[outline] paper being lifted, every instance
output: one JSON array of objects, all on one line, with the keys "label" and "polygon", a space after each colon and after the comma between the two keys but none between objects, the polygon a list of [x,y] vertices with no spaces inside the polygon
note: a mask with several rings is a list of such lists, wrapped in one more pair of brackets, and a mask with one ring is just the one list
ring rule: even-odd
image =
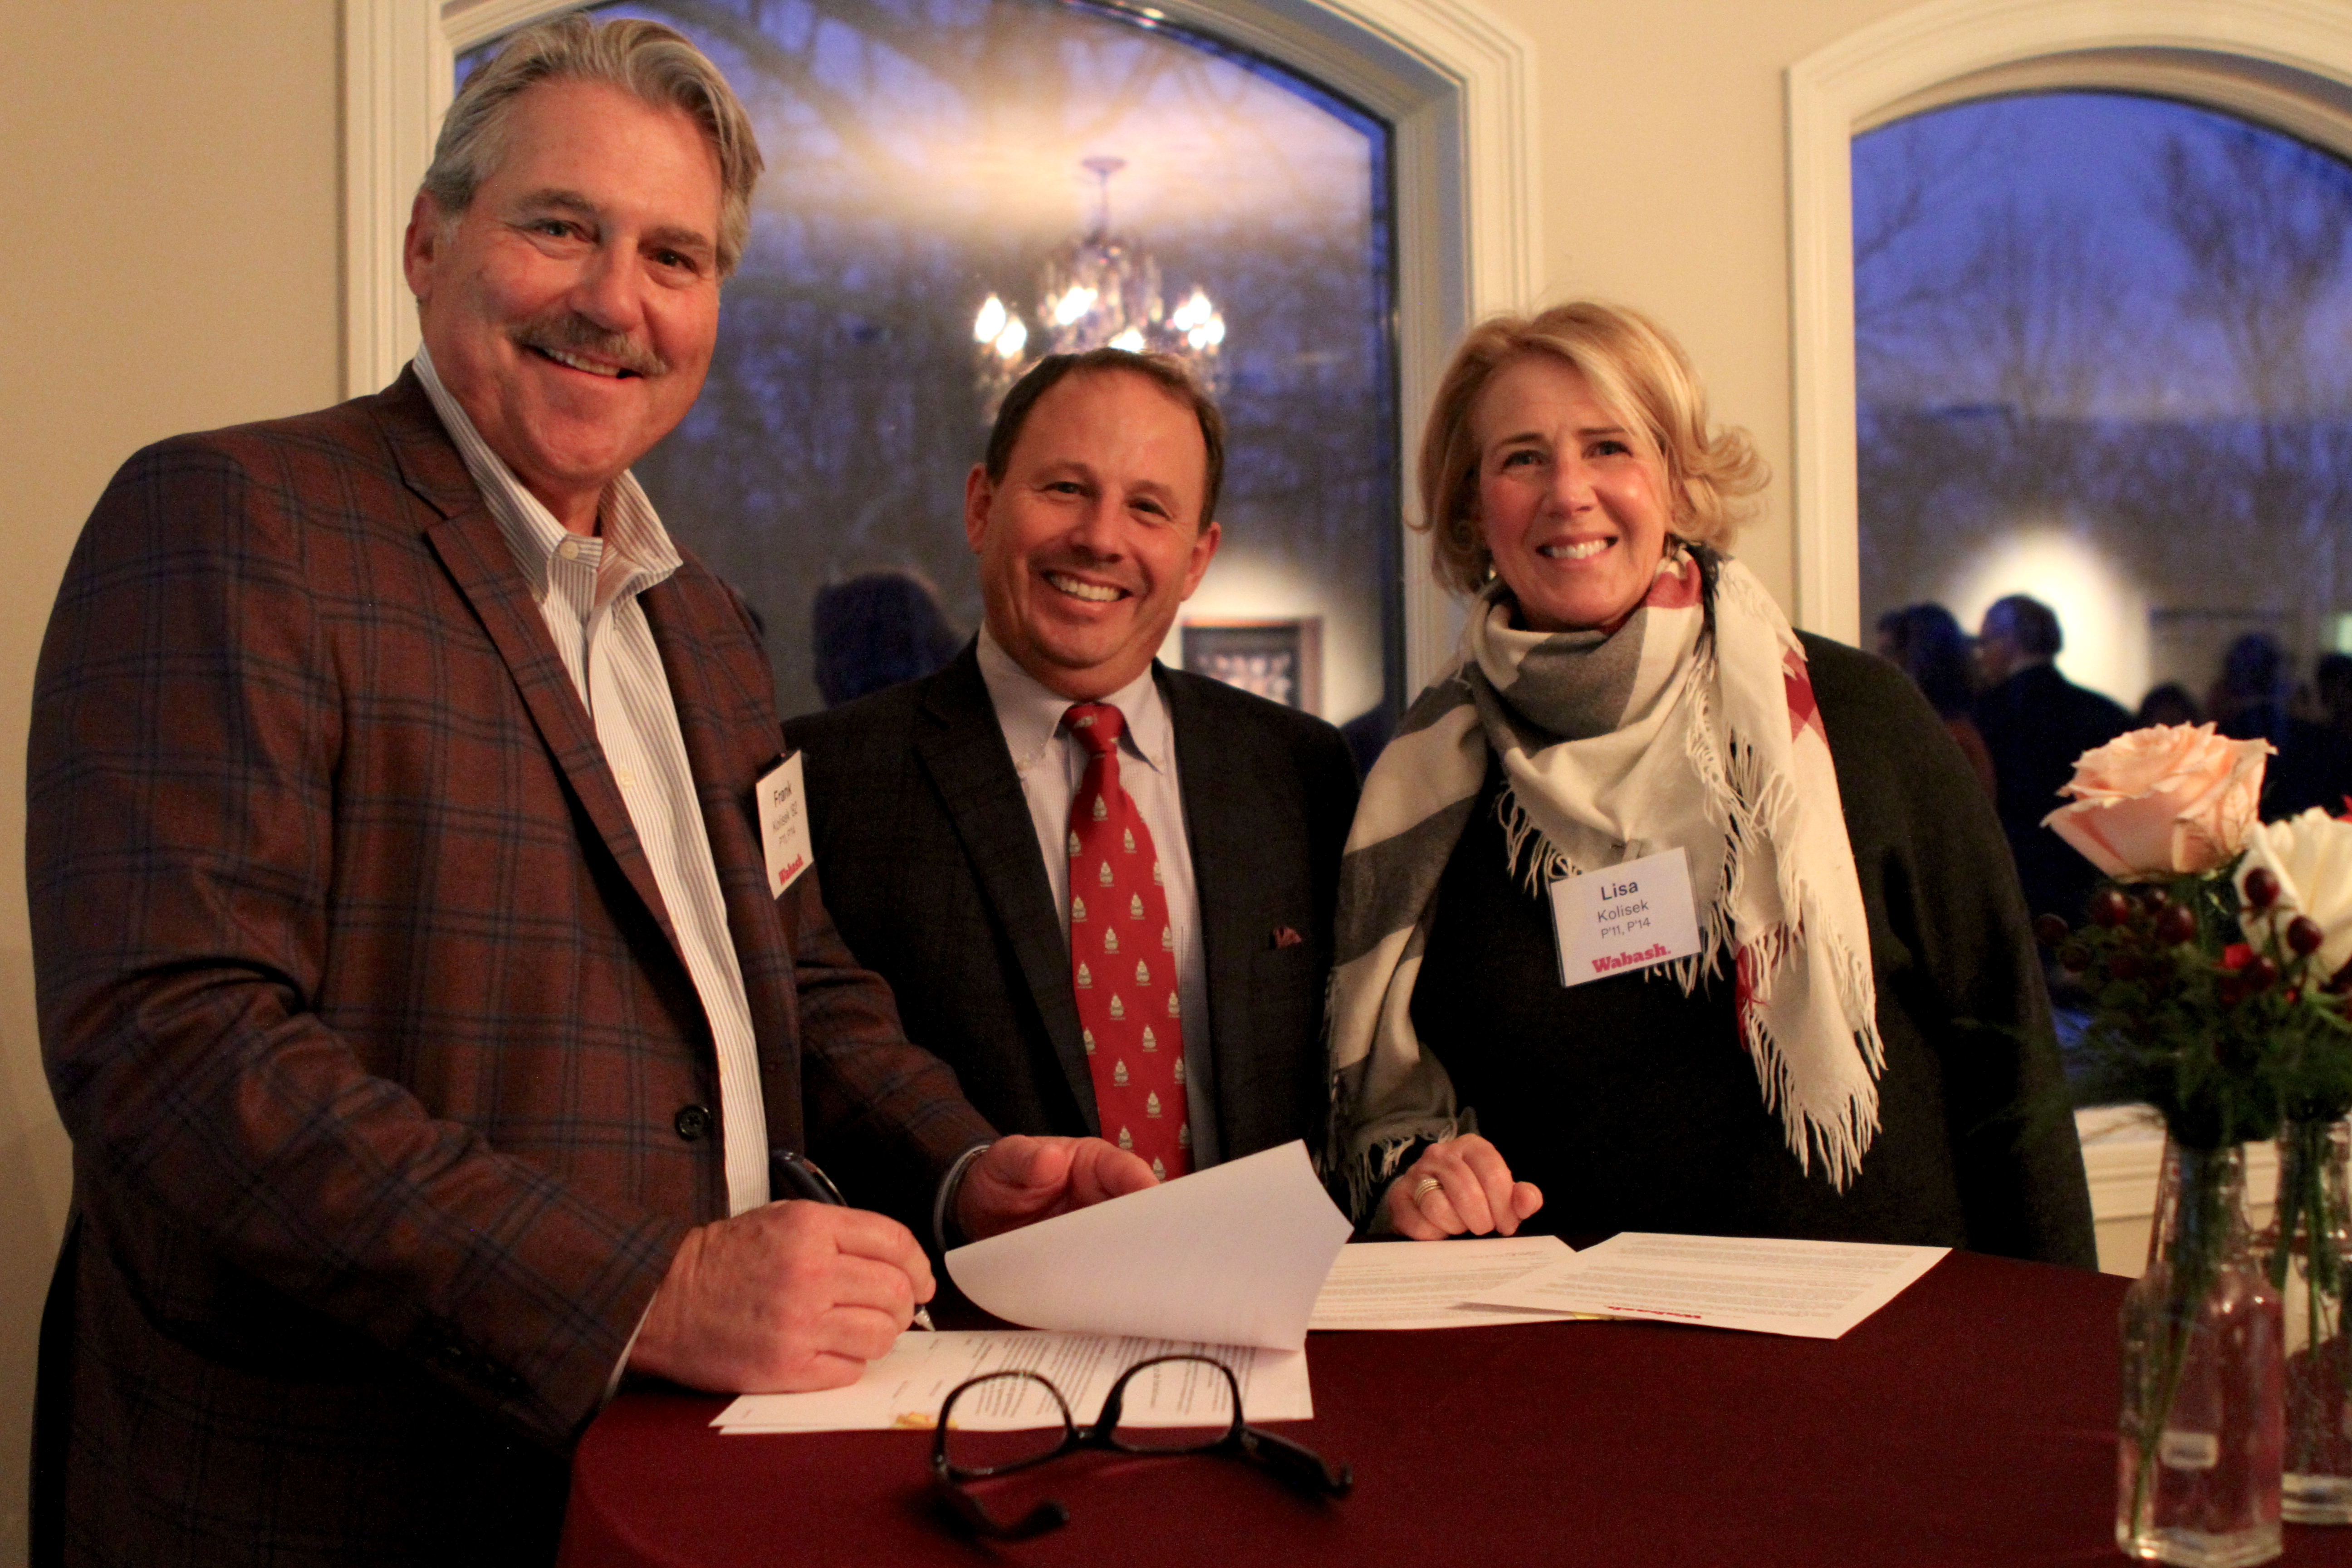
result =
[{"label": "paper being lifted", "polygon": [[1945,1256],[1949,1248],[1781,1239],[1727,1238],[1643,1233],[1624,1233],[1508,1284],[1479,1292],[1483,1302],[1671,1321],[1801,1337],[1837,1339],[1883,1307]]},{"label": "paper being lifted", "polygon": [[1554,1237],[1538,1236],[1349,1244],[1342,1250],[1318,1296],[1309,1327],[1314,1330],[1411,1330],[1554,1321],[1583,1314],[1554,1309],[1506,1308],[1481,1304],[1480,1297],[1571,1255],[1570,1247]]},{"label": "paper being lifted", "polygon": [[[1312,1418],[1305,1353],[1128,1337],[1001,1331],[902,1334],[890,1352],[867,1365],[858,1382],[847,1387],[806,1393],[744,1394],[727,1406],[711,1425],[729,1434],[931,1429],[948,1394],[969,1378],[1004,1369],[1038,1372],[1062,1391],[1077,1423],[1092,1422],[1118,1375],[1139,1362],[1163,1353],[1207,1353],[1233,1370],[1242,1388],[1244,1415],[1253,1422]],[[1205,1367],[1180,1364],[1143,1373],[1129,1390],[1122,1415],[1133,1425],[1167,1427],[1223,1425],[1232,1418],[1223,1380]],[[1050,1396],[1034,1381],[1006,1379],[959,1400],[955,1423],[959,1429],[1011,1430],[1057,1426],[1062,1417]]]},{"label": "paper being lifted", "polygon": [[945,1258],[951,1279],[972,1302],[1000,1318],[1035,1328],[1298,1351],[1302,1346],[1317,1295],[1352,1228],[1317,1181],[1302,1141],[1293,1142],[952,1250]]}]

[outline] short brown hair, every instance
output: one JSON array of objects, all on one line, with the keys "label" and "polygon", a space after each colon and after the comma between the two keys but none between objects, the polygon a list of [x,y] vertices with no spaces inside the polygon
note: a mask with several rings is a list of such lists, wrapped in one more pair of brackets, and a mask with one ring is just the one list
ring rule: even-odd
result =
[{"label": "short brown hair", "polygon": [[1414,526],[1432,533],[1433,573],[1447,588],[1475,595],[1491,574],[1492,562],[1476,513],[1477,477],[1481,455],[1471,425],[1477,400],[1496,374],[1516,359],[1546,355],[1583,374],[1596,398],[1620,420],[1643,453],[1664,468],[1672,532],[1689,542],[1727,547],[1748,513],[1739,501],[1764,487],[1769,474],[1743,430],[1709,427],[1705,391],[1676,342],[1649,318],[1624,307],[1581,300],[1555,307],[1532,317],[1501,316],[1484,322],[1467,334],[1444,374],[1423,437],[1419,479],[1423,517]]},{"label": "short brown hair", "polygon": [[1188,405],[1198,421],[1206,452],[1205,483],[1199,528],[1214,520],[1223,479],[1225,430],[1223,416],[1204,388],[1172,357],[1106,347],[1074,354],[1050,354],[1023,375],[1006,394],[991,431],[983,460],[983,470],[992,484],[1002,482],[1020,433],[1036,403],[1055,384],[1075,373],[1124,371],[1142,375]]},{"label": "short brown hair", "polygon": [[467,78],[445,118],[422,188],[447,219],[463,213],[503,155],[505,135],[514,104],[527,89],[545,80],[577,80],[612,86],[656,109],[677,109],[697,122],[718,159],[723,191],[716,257],[721,277],[732,274],[748,239],[750,198],[764,165],[749,117],[722,75],[683,35],[660,23],[626,17],[598,25],[584,15],[573,14],[514,33],[493,59]]}]

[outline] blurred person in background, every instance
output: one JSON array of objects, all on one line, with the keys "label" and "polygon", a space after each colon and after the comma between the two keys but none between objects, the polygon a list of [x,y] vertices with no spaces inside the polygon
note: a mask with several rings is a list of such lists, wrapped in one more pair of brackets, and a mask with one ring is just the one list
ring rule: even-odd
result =
[{"label": "blurred person in background", "polygon": [[2177,681],[2163,683],[2150,689],[2143,698],[2136,715],[2136,727],[2195,725],[2203,721],[2203,715],[2194,698],[2184,685]]},{"label": "blurred person in background", "polygon": [[1972,641],[1950,611],[1937,603],[1921,603],[1886,613],[1878,622],[1879,653],[1904,669],[1943,721],[1989,796],[1996,794],[1992,760],[1973,716],[1976,695],[1976,666]]},{"label": "blurred person in background", "polygon": [[818,589],[811,610],[815,682],[828,710],[872,692],[934,673],[954,657],[962,640],[945,616],[934,587],[911,571],[893,570],[866,573]]},{"label": "blurred person in background", "polygon": [[2095,867],[2041,823],[2062,802],[2058,791],[2072,779],[2075,758],[2134,727],[2131,714],[2108,698],[2067,680],[2053,663],[2063,645],[2062,626],[2050,606],[2028,595],[2012,594],[1989,607],[1979,630],[1978,655],[1985,685],[1977,705],[1976,719],[1994,767],[1997,807],[2029,907],[2034,914],[2053,913],[2078,923],[2098,875]]},{"label": "blurred person in background", "polygon": [[2277,640],[2266,633],[2248,633],[2235,639],[2225,653],[2220,677],[2208,697],[2207,712],[2220,734],[2237,740],[2265,740],[2276,747],[2285,741],[2288,721],[2285,657]]},{"label": "blurred person in background", "polygon": [[2272,762],[2262,814],[2266,820],[2279,820],[2316,805],[2335,816],[2352,809],[2352,656],[2329,652],[2317,661],[2312,688],[2300,698],[2279,755]]}]

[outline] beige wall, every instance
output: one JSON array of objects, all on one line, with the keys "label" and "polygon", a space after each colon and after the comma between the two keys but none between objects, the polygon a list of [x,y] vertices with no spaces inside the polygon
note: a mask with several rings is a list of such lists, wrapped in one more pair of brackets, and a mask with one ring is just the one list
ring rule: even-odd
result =
[{"label": "beige wall", "polygon": [[158,5],[150,0],[12,0],[0,6],[0,154],[10,261],[0,287],[0,531],[10,559],[0,592],[0,1563],[22,1562],[35,1325],[69,1196],[67,1145],[50,1105],[37,1055],[22,872],[24,753],[34,664],[48,606],[79,525],[115,467],[137,447],[172,433],[295,411],[333,400],[339,379],[339,40],[333,0],[235,0]]},{"label": "beige wall", "polygon": [[[0,449],[12,569],[0,600],[0,1563],[20,1560],[34,1323],[68,1196],[66,1151],[37,1064],[21,871],[23,752],[33,667],[48,604],[77,530],[111,470],[137,446],[170,433],[319,406],[336,395],[339,361],[338,7],[330,0],[15,0],[0,8],[0,145],[11,259],[0,297]],[[1489,0],[1538,46],[1547,299],[1594,292],[1652,310],[1684,337],[1713,388],[1719,415],[1754,430],[1777,472],[1770,513],[1743,552],[1785,598],[1790,574],[1786,509],[1790,402],[1781,69],[1797,58],[1897,7],[1896,0]]]}]

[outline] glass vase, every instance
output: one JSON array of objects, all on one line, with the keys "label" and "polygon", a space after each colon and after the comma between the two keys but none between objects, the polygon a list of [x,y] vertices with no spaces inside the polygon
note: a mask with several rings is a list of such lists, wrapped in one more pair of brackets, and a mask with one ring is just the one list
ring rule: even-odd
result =
[{"label": "glass vase", "polygon": [[2289,1120],[2278,1134],[2279,1180],[2275,1220],[2263,1242],[2271,1284],[2284,1295],[2285,1433],[2282,1513],[2290,1521],[2315,1524],[2352,1524],[2352,1347],[2346,1340],[2343,1315],[2352,1231],[2352,1203],[2347,1203],[2347,1155],[2352,1153],[2352,1126],[2342,1121]]},{"label": "glass vase", "polygon": [[2126,1294],[2122,1314],[2123,1397],[2120,1425],[2116,1540],[2126,1555],[2191,1568],[2228,1568],[2270,1561],[2282,1552],[2281,1495],[2284,1429],[2282,1300],[2255,1252],[2245,1215],[2243,1152],[2238,1145],[2201,1151],[2168,1142],[2147,1268]]}]

